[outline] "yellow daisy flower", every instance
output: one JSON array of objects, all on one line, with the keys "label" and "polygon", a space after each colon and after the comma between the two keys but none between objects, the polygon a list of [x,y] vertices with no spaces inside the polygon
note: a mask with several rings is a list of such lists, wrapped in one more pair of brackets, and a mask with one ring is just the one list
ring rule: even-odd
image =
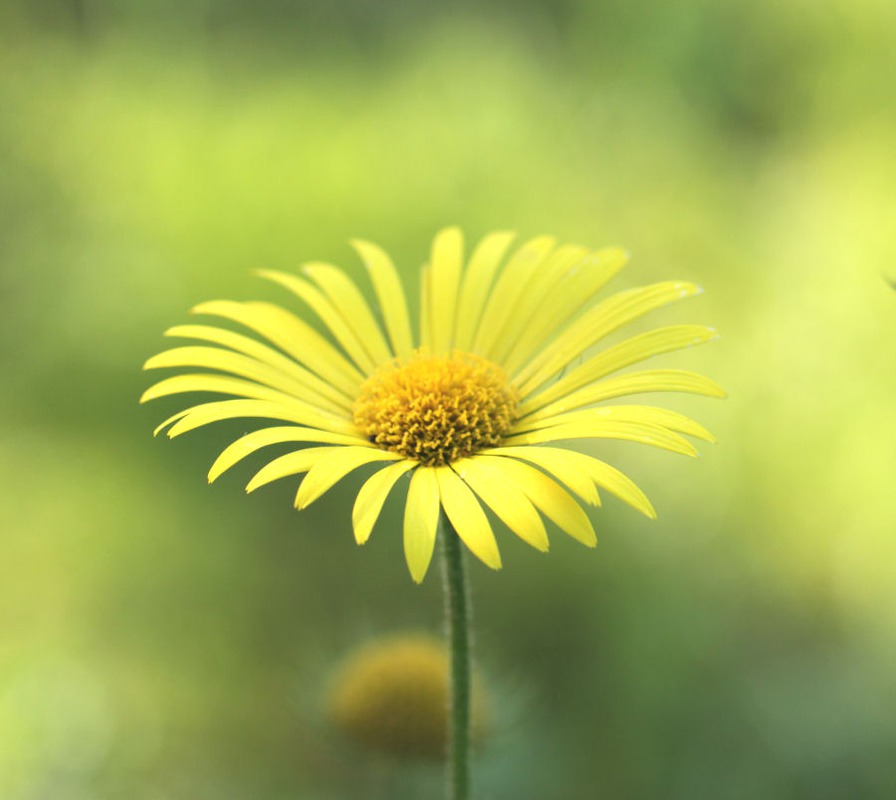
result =
[{"label": "yellow daisy flower", "polygon": [[[444,641],[425,634],[403,633],[376,639],[358,648],[336,672],[326,700],[326,709],[331,720],[347,737],[371,749],[406,758],[422,757],[441,758],[445,755],[449,729],[450,685],[449,652]],[[481,679],[476,675],[472,681],[471,706],[473,739],[482,739],[488,727],[487,699]]]},{"label": "yellow daisy flower", "polygon": [[250,432],[226,447],[209,470],[209,482],[254,452],[273,445],[295,444],[297,448],[268,462],[248,483],[247,492],[284,477],[304,474],[294,504],[302,510],[349,473],[365,465],[377,466],[357,493],[351,516],[357,543],[368,540],[388,493],[408,475],[403,544],[411,576],[420,583],[431,560],[441,508],[467,547],[489,567],[500,569],[501,559],[485,506],[518,536],[542,552],[549,548],[542,515],[587,547],[597,544],[592,524],[578,501],[599,506],[602,488],[652,518],[656,513],[645,495],[626,475],[595,457],[567,448],[564,441],[600,438],[629,440],[692,456],[697,452],[686,436],[714,441],[702,425],[676,412],[648,405],[605,403],[615,398],[654,392],[682,392],[723,398],[719,385],[696,373],[671,369],[623,370],[659,354],[711,340],[716,331],[703,325],[671,325],[627,338],[603,349],[594,349],[605,337],[652,310],[700,292],[694,284],[671,280],[621,292],[596,303],[595,296],[628,260],[621,248],[590,250],[545,236],[526,241],[507,256],[515,235],[499,231],[483,237],[466,261],[462,232],[453,226],[435,236],[429,262],[421,269],[420,320],[414,335],[405,293],[393,262],[381,248],[364,240],[351,242],[369,274],[378,303],[373,310],[355,283],[338,267],[316,261],[303,266],[301,276],[265,270],[259,274],[286,289],[310,308],[330,334],[329,338],[291,312],[268,302],[211,301],[196,306],[192,313],[224,320],[251,334],[211,324],[179,325],[165,334],[202,343],[172,348],[149,359],[144,368],[197,368],[201,371],[164,378],[146,391],[140,402],[181,393],[214,393],[234,397],[189,406],[158,426],[172,437],[217,421],[239,418],[266,419],[284,423]]}]

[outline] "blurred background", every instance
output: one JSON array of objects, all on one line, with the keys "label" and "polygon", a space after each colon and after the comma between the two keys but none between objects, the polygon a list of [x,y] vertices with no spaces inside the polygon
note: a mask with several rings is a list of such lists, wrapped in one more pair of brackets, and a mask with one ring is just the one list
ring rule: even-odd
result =
[{"label": "blurred background", "polygon": [[441,596],[437,570],[416,587],[403,564],[396,498],[369,544],[358,549],[348,527],[355,476],[300,515],[291,509],[291,481],[245,496],[249,465],[207,487],[205,471],[233,430],[213,427],[170,442],[150,436],[169,408],[136,403],[152,379],[139,369],[194,303],[213,298],[292,300],[250,274],[257,266],[291,270],[305,260],[331,260],[362,276],[347,239],[367,237],[390,251],[412,285],[436,229],[456,222],[472,240],[497,227],[595,246],[623,244],[634,258],[611,289],[678,277],[703,284],[706,293],[644,322],[706,322],[722,330],[719,342],[656,362],[704,372],[728,388],[729,400],[659,399],[705,423],[721,440],[694,461],[633,445],[598,448],[645,489],[660,513],[652,523],[611,499],[593,516],[602,544],[592,553],[556,532],[547,557],[502,533],[503,572],[472,564],[479,661],[495,718],[476,769],[482,798],[780,800],[896,797],[896,290],[896,4],[883,1],[560,0],[290,2],[286,0],[6,0],[0,7],[0,412],[0,797],[15,800],[438,797],[439,766],[395,764],[342,742],[321,703],[333,670],[356,644],[400,630],[440,631]]}]

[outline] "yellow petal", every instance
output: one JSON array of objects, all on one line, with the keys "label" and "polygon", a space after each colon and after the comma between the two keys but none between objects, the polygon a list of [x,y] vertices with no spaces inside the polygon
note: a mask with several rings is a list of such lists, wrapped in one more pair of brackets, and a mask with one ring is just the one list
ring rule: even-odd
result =
[{"label": "yellow petal", "polygon": [[599,495],[588,472],[569,455],[572,451],[561,448],[523,446],[521,447],[501,447],[485,451],[484,455],[493,455],[508,456],[528,461],[553,475],[587,503],[596,506],[600,505]]},{"label": "yellow petal", "polygon": [[418,467],[411,477],[406,503],[403,528],[405,557],[412,577],[415,582],[420,583],[425,576],[432,557],[439,517],[439,487],[433,467]]},{"label": "yellow petal", "polygon": [[318,498],[349,473],[366,464],[384,461],[395,461],[403,458],[396,453],[368,446],[352,446],[337,448],[315,463],[303,480],[296,495],[295,506],[300,510],[305,508]]},{"label": "yellow petal", "polygon": [[312,279],[325,294],[331,303],[354,333],[376,365],[387,363],[392,359],[393,355],[374,316],[371,311],[368,303],[354,282],[341,270],[331,265],[319,262],[312,262],[304,265],[302,271]]},{"label": "yellow petal", "polygon": [[369,537],[378,518],[387,497],[397,481],[408,471],[417,465],[416,462],[405,459],[377,471],[364,483],[359,491],[354,504],[352,518],[354,534],[358,544],[363,545]]},{"label": "yellow petal", "polygon": [[606,336],[628,323],[657,308],[701,292],[694,284],[678,281],[669,281],[615,294],[589,310],[574,322],[523,369],[516,379],[524,395],[528,394],[568,366],[571,361]]},{"label": "yellow petal", "polygon": [[241,354],[215,347],[193,346],[184,346],[165,351],[149,359],[144,365],[144,369],[180,367],[198,367],[225,372],[245,378],[307,402],[331,413],[345,413],[346,408],[335,403],[317,391],[310,388],[308,381],[322,382],[308,371],[301,379],[296,379],[278,369]]},{"label": "yellow petal", "polygon": [[494,459],[475,457],[457,461],[453,466],[457,474],[506,525],[522,539],[543,553],[548,550],[549,544],[544,524],[536,509],[523,492],[511,483],[508,483]]},{"label": "yellow petal", "polygon": [[169,426],[182,419],[191,412],[192,408],[189,408],[178,412],[168,418],[156,427],[153,432],[153,436],[157,436],[162,431]]},{"label": "yellow petal", "polygon": [[[348,390],[342,390],[328,378],[334,371],[330,362],[326,362],[322,378],[310,373],[294,359],[256,340],[229,330],[205,325],[182,325],[172,327],[165,332],[165,336],[196,339],[217,344],[260,361],[299,381],[336,404],[351,409],[356,381],[348,382]],[[299,348],[302,363],[306,363],[305,356],[309,355],[307,347],[320,343],[315,341],[302,342],[301,337],[296,338],[290,330],[282,338],[294,347],[298,345],[306,345],[305,349]],[[328,349],[339,359],[345,361],[328,343],[322,341],[326,349],[321,355],[326,357]],[[268,316],[266,321],[271,322],[272,317]],[[311,361],[318,361],[314,357]]]},{"label": "yellow petal", "polygon": [[[610,420],[657,425],[677,433],[681,433],[713,443],[717,440],[707,429],[695,421],[677,412],[657,407],[631,404],[620,406],[603,406],[560,414],[531,424],[533,428],[549,428],[555,426],[585,424],[598,420]],[[514,431],[528,430],[528,423],[521,421],[514,425]]]},{"label": "yellow petal", "polygon": [[711,379],[696,373],[682,370],[666,369],[638,371],[593,383],[537,410],[519,422],[527,423],[548,418],[557,414],[570,411],[602,401],[613,398],[639,394],[663,392],[678,392],[722,398],[727,396],[725,391]]},{"label": "yellow petal", "polygon": [[586,475],[593,483],[609,492],[652,519],[656,517],[656,513],[647,497],[634,482],[618,470],[590,455],[562,448],[539,446],[540,447],[523,446],[498,448],[488,451],[489,455],[504,455],[531,462],[563,479],[553,468],[558,464],[566,464]]},{"label": "yellow petal", "polygon": [[421,349],[431,353],[434,340],[432,321],[432,313],[431,304],[432,300],[431,283],[431,267],[427,264],[420,269],[420,309],[419,328]]},{"label": "yellow petal", "polygon": [[[501,561],[494,535],[489,521],[472,491],[449,466],[435,468],[439,489],[441,504],[454,530],[471,552],[492,569],[501,569]],[[450,535],[450,531],[444,531],[445,535]]]},{"label": "yellow petal", "polygon": [[234,321],[265,337],[299,363],[304,365],[349,398],[353,398],[364,377],[333,345],[301,319],[276,305],[262,302],[244,303],[229,301],[209,301],[196,306],[190,311],[195,314],[213,315]]},{"label": "yellow petal", "polygon": [[592,478],[597,484],[651,519],[656,519],[656,512],[644,492],[629,478],[625,474],[606,463],[586,455],[585,460],[581,462],[589,471]]},{"label": "yellow petal", "polygon": [[414,350],[406,298],[400,278],[390,257],[378,245],[362,240],[352,240],[351,244],[359,254],[371,278],[383,316],[385,324],[395,355],[401,358],[408,356]]},{"label": "yellow petal", "polygon": [[257,472],[246,486],[246,493],[251,492],[260,487],[281,478],[306,472],[318,461],[330,452],[338,448],[328,447],[312,447],[292,452],[274,459]]},{"label": "yellow petal", "polygon": [[292,400],[288,403],[259,400],[248,400],[238,399],[219,401],[197,405],[175,415],[170,421],[178,420],[168,432],[168,437],[172,438],[205,425],[220,421],[241,418],[254,418],[273,419],[350,435],[357,435],[357,430],[350,420],[324,414],[298,400]]},{"label": "yellow petal", "polygon": [[[609,374],[659,354],[699,344],[716,338],[717,334],[714,329],[701,325],[676,325],[653,330],[628,339],[593,356],[538,394],[528,398],[520,404],[519,413],[525,415]],[[521,388],[521,395],[526,396],[542,378],[537,376],[525,388]]]},{"label": "yellow petal", "polygon": [[531,240],[519,248],[510,258],[498,277],[487,302],[474,338],[473,351],[481,356],[492,357],[492,351],[503,327],[508,318],[515,313],[515,307],[531,276],[545,261],[555,244],[555,238],[547,236],[542,236]]},{"label": "yellow petal", "polygon": [[209,484],[241,460],[264,447],[286,443],[308,442],[349,445],[363,445],[366,441],[359,436],[348,435],[293,425],[264,428],[244,435],[224,449],[213,464],[208,474]]},{"label": "yellow petal", "polygon": [[592,252],[573,270],[558,281],[547,291],[538,307],[538,313],[533,315],[502,363],[508,374],[516,375],[524,365],[529,365],[544,348],[544,343],[551,340],[558,330],[569,325],[579,312],[626,264],[629,257],[626,251],[616,246]]},{"label": "yellow petal", "polygon": [[457,324],[455,343],[457,348],[463,350],[471,350],[473,338],[495,274],[515,234],[510,232],[494,232],[483,238],[475,249],[465,273],[458,301]]},{"label": "yellow petal", "polygon": [[357,336],[355,329],[351,327],[329,300],[317,287],[297,276],[272,270],[262,270],[257,273],[262,277],[279,284],[290,291],[305,302],[317,315],[326,326],[360,372],[365,375],[372,374],[378,363],[373,359]]},{"label": "yellow petal", "polygon": [[458,289],[463,261],[463,235],[458,227],[450,227],[439,232],[433,242],[431,256],[429,308],[433,335],[432,349],[433,355],[443,355],[448,353],[453,342]]},{"label": "yellow petal", "polygon": [[491,349],[491,359],[503,365],[510,350],[541,315],[541,310],[550,291],[562,283],[564,277],[578,266],[588,254],[588,249],[575,245],[565,245],[557,248],[531,273],[524,288],[514,305],[513,313],[508,315]]},{"label": "yellow petal", "polygon": [[483,455],[477,458],[494,459],[506,482],[515,484],[530,500],[533,504],[562,530],[587,546],[596,546],[596,536],[587,515],[574,499],[555,480],[529,465],[508,457]]},{"label": "yellow petal", "polygon": [[144,392],[140,399],[141,403],[167,396],[183,393],[201,392],[225,394],[254,399],[282,402],[290,399],[287,395],[258,383],[210,373],[178,375],[159,381]]},{"label": "yellow petal", "polygon": [[590,421],[559,425],[510,436],[504,440],[505,446],[532,445],[555,441],[592,438],[616,439],[649,445],[681,454],[696,457],[698,452],[691,443],[676,433],[661,426],[644,422],[634,422],[609,418],[596,418]]}]

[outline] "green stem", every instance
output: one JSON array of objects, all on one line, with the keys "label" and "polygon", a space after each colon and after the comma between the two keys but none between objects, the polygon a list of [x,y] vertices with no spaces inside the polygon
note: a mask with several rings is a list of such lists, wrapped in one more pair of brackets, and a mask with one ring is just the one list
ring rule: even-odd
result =
[{"label": "green stem", "polygon": [[444,512],[440,512],[439,532],[443,549],[443,573],[445,600],[445,614],[450,653],[450,716],[447,783],[449,800],[468,800],[470,783],[470,756],[471,734],[470,714],[471,686],[471,658],[470,635],[471,607],[464,567],[463,551],[460,539]]}]

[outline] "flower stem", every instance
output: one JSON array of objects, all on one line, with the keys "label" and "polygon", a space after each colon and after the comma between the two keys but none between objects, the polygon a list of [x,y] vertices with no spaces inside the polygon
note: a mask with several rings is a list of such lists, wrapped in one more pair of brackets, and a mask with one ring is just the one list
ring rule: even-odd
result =
[{"label": "flower stem", "polygon": [[470,635],[471,610],[469,592],[465,574],[462,544],[458,535],[445,514],[441,510],[439,525],[443,551],[443,574],[446,623],[450,654],[450,708],[448,750],[447,793],[448,800],[468,800],[470,783],[470,754],[471,736],[470,713],[471,687],[471,658]]}]

